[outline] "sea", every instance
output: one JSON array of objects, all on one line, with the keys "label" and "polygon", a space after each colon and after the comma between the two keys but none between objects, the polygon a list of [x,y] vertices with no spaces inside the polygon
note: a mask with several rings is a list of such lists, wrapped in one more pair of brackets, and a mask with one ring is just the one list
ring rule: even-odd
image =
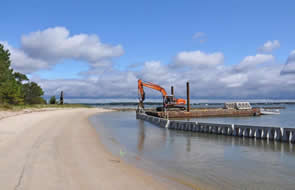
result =
[{"label": "sea", "polygon": [[[264,189],[278,189],[295,190],[295,144],[283,143],[275,141],[261,140],[249,138],[245,138],[172,130],[160,128],[150,123],[141,120],[137,120],[135,116],[135,111],[117,111],[115,112],[108,112],[92,116],[89,120],[98,132],[100,138],[102,142],[110,152],[131,164],[146,171],[157,178],[184,184],[186,187],[204,189],[226,189],[230,190],[249,189],[257,190]],[[295,104],[291,101],[254,101],[250,103],[254,107],[280,107],[280,115],[266,115],[254,117],[227,117],[205,118],[196,118],[191,120],[203,122],[238,124],[252,124],[264,126],[285,127],[295,128]],[[133,103],[116,102],[110,103],[95,104],[94,106],[103,107],[135,107]],[[218,107],[223,106],[222,102],[215,102],[193,102],[191,107]],[[157,106],[156,104],[150,103],[149,107]]]}]

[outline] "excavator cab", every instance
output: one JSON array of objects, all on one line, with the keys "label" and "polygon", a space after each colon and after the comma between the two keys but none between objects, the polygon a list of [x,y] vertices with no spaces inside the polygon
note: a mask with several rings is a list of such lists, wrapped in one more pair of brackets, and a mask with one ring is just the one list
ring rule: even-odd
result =
[{"label": "excavator cab", "polygon": [[[163,101],[164,107],[165,109],[173,111],[171,110],[185,110],[185,105],[184,107],[185,101],[186,100],[182,101],[182,99],[177,99],[172,95],[168,95],[164,97],[164,103]],[[163,111],[163,107],[159,107],[158,106],[157,111]]]},{"label": "excavator cab", "polygon": [[183,99],[178,99],[176,98],[172,95],[168,96],[168,94],[165,98],[165,99],[164,103],[168,105],[185,105],[186,103],[187,102]]},{"label": "excavator cab", "polygon": [[165,98],[165,99],[164,103],[167,104],[174,104],[176,101],[175,97],[173,95],[169,96],[167,95]]}]

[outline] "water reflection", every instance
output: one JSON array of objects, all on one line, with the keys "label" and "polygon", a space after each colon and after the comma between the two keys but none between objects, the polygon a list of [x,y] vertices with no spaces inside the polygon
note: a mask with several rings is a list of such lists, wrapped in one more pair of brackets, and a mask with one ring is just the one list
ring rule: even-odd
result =
[{"label": "water reflection", "polygon": [[[147,160],[150,163],[147,168],[155,168],[155,170],[167,171],[167,175],[177,178],[181,177],[192,183],[198,185],[203,183],[205,187],[217,189],[294,189],[295,163],[294,144],[286,143],[281,143],[277,141],[263,140],[252,138],[238,137],[201,133],[196,133],[159,128],[147,122],[136,120],[134,113],[117,113],[113,112],[98,116],[99,127],[102,122],[109,132],[107,136],[111,136],[117,140],[121,146],[125,146],[128,152],[126,155],[134,157],[142,163]],[[118,145],[107,142],[106,146],[116,146]],[[98,131],[101,128],[97,127]]]},{"label": "water reflection", "polygon": [[140,120],[138,120],[138,141],[137,145],[138,151],[141,153],[142,152],[144,148],[145,134],[145,130],[144,121]]},{"label": "water reflection", "polygon": [[191,142],[190,137],[187,137],[187,141],[186,148],[187,146],[186,150],[187,152],[191,152]]},{"label": "water reflection", "polygon": [[186,138],[187,142],[187,152],[190,152],[191,147],[191,138],[196,138],[200,139],[205,142],[211,141],[217,144],[225,144],[232,145],[232,147],[239,146],[243,146],[251,148],[255,148],[261,151],[286,152],[285,153],[295,152],[294,148],[294,144],[290,143],[285,143],[276,141],[259,139],[242,137],[238,137],[219,135],[214,134],[196,133],[189,132],[183,131],[179,131],[173,130],[175,131],[168,133],[170,134],[169,138],[182,137]]},{"label": "water reflection", "polygon": [[[161,134],[162,139],[157,139],[158,142],[167,143],[172,146],[174,142],[175,138],[182,137],[186,139],[186,151],[191,152],[192,145],[191,138],[197,138],[205,142],[209,142],[209,141],[213,142],[217,144],[230,145],[233,147],[238,146],[244,146],[249,148],[258,149],[258,151],[271,151],[275,152],[294,153],[295,151],[294,144],[290,143],[286,143],[270,140],[257,139],[253,138],[239,137],[228,136],[212,134],[200,133],[196,133],[183,131],[160,129],[159,134]],[[137,147],[139,152],[143,152],[145,141],[145,136],[146,138],[145,132],[146,128],[151,126],[146,126],[144,121],[138,120],[138,143]],[[167,136],[169,140],[166,142]]]},{"label": "water reflection", "polygon": [[[146,122],[145,122],[141,120],[137,120],[136,122],[138,126],[137,139],[137,149],[139,153],[145,152],[144,151],[144,149],[146,145],[146,143],[148,143],[148,147],[150,150],[152,146],[154,148],[152,149],[157,149],[163,146],[165,146],[167,140],[167,136],[169,136],[169,132],[168,130],[164,130],[158,131],[159,137],[161,138],[153,138],[152,140],[150,139],[146,142],[147,131],[149,131],[147,127],[146,126]],[[172,140],[171,143],[173,142]]]},{"label": "water reflection", "polygon": [[[177,174],[181,169],[186,175],[189,174],[192,178],[192,182],[202,183],[206,186],[210,186],[214,188],[235,189],[242,187],[246,189],[256,189],[257,186],[270,189],[277,189],[282,183],[285,188],[295,185],[295,182],[290,182],[295,174],[290,168],[294,168],[295,164],[294,159],[294,145],[289,143],[281,143],[276,141],[262,140],[251,138],[237,137],[200,133],[196,133],[158,128],[142,122],[139,126],[139,139],[138,143],[140,148],[138,151],[152,154],[152,152],[159,148],[159,142],[164,143],[161,145],[167,149],[160,149],[167,155],[163,157],[159,156],[160,153],[156,155],[151,155],[150,159],[155,159],[161,167],[165,166],[171,168],[175,167]],[[144,133],[151,130],[158,135]],[[179,139],[183,139],[184,149]],[[142,146],[145,142],[148,146]],[[263,181],[267,184],[259,184]],[[287,157],[288,154],[292,157]],[[282,177],[285,179],[278,179]],[[253,173],[256,175],[251,175]]]}]

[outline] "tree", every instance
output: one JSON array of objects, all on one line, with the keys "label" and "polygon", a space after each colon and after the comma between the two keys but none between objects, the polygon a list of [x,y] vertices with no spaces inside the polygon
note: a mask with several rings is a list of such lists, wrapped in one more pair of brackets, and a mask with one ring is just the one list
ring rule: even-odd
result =
[{"label": "tree", "polygon": [[45,100],[41,97],[44,93],[42,89],[37,83],[33,82],[28,82],[30,83],[26,83],[23,85],[24,103],[27,104],[44,104]]},{"label": "tree", "polygon": [[0,103],[15,104],[23,104],[22,88],[21,87],[15,80],[6,80],[0,84]]},{"label": "tree", "polygon": [[[0,104],[42,104],[47,102],[41,97],[44,93],[42,89],[38,84],[33,82],[29,82],[29,80],[26,75],[18,72],[13,72],[13,69],[11,67],[10,54],[9,50],[5,50],[3,45],[0,43]],[[25,84],[24,81],[28,81]]]},{"label": "tree", "polygon": [[5,81],[7,80],[11,80],[13,78],[12,75],[13,70],[11,69],[10,68],[11,63],[10,59],[10,55],[9,50],[5,50],[3,45],[1,43],[0,46],[0,84]]},{"label": "tree", "polygon": [[23,103],[22,94],[22,89],[21,91],[22,86],[16,80],[13,74],[13,69],[10,68],[11,64],[9,51],[4,49],[4,45],[0,44],[0,102],[1,104],[5,103],[12,104],[19,104]]},{"label": "tree", "polygon": [[56,104],[56,97],[54,96],[53,95],[50,99],[49,103],[52,104]]},{"label": "tree", "polygon": [[16,82],[22,83],[24,81],[29,81],[29,80],[26,75],[18,72],[14,72],[13,74],[14,78],[18,81]]}]

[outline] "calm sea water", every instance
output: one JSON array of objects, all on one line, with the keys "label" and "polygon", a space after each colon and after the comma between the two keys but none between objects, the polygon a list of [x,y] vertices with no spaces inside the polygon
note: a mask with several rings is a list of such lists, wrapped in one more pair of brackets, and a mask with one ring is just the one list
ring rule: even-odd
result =
[{"label": "calm sea water", "polygon": [[[98,131],[103,142],[110,151],[126,160],[126,161],[155,173],[159,175],[193,184],[204,189],[287,189],[294,190],[295,184],[295,145],[277,142],[225,136],[218,135],[169,130],[156,127],[149,123],[139,120],[135,120],[135,112],[110,112],[91,117],[90,120]],[[281,115],[277,115],[245,118],[217,118],[197,119],[201,121],[229,123],[254,124],[276,126],[294,127],[295,121],[295,105],[290,105],[285,110],[281,110]]]}]

